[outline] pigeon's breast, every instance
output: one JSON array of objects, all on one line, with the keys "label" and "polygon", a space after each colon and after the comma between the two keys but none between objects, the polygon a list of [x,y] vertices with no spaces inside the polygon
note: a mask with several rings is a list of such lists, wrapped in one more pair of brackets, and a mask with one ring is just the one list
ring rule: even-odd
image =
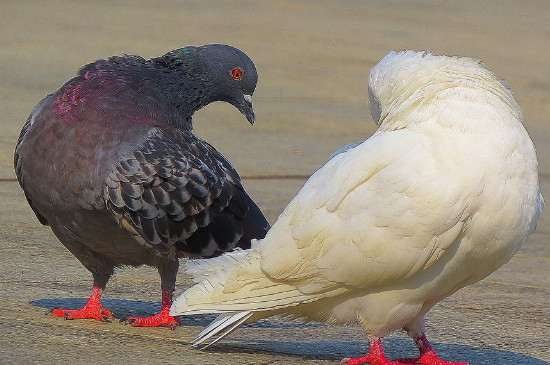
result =
[{"label": "pigeon's breast", "polygon": [[119,228],[115,220],[107,213],[103,196],[104,180],[114,163],[145,136],[147,129],[109,129],[97,124],[86,125],[86,123],[68,124],[54,114],[55,105],[42,102],[30,116],[26,131],[17,148],[19,175],[26,195],[34,209],[40,216],[44,217],[58,238],[65,244],[83,244],[107,255],[116,263],[136,265],[154,260],[151,253],[138,245],[127,233]]},{"label": "pigeon's breast", "polygon": [[102,196],[103,182],[107,172],[121,153],[121,149],[130,148],[132,141],[140,136],[137,132],[128,140],[127,130],[114,128],[108,129],[101,125],[93,123],[87,124],[83,122],[71,124],[55,115],[55,104],[51,103],[34,112],[29,119],[28,129],[18,148],[21,169],[20,173],[24,180],[24,189],[37,209],[46,216],[51,213],[60,214],[64,211],[71,212],[77,209],[96,209],[104,207]]}]

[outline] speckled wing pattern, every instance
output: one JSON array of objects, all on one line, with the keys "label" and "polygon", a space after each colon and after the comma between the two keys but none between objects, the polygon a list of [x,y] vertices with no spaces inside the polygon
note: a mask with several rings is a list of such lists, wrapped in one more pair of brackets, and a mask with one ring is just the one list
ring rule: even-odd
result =
[{"label": "speckled wing pattern", "polygon": [[249,248],[251,238],[263,238],[269,228],[269,224],[257,206],[243,189],[238,174],[227,160],[211,146],[189,132],[171,130],[169,139],[160,129],[154,127],[141,145],[119,161],[105,178],[104,197],[107,207],[123,228],[129,231],[138,242],[159,252],[179,256],[191,255],[212,256],[236,247]]}]

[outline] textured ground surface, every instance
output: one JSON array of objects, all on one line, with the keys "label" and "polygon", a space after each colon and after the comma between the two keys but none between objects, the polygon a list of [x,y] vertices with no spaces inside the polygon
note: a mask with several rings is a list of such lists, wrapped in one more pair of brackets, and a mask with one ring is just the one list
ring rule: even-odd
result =
[{"label": "textured ground surface", "polygon": [[[12,151],[21,126],[37,101],[74,75],[77,68],[87,62],[114,54],[135,53],[151,58],[188,44],[228,43],[245,50],[255,61],[261,78],[255,95],[256,125],[252,128],[233,107],[215,103],[196,115],[196,131],[222,151],[245,177],[245,185],[272,222],[310,174],[339,146],[365,138],[375,129],[368,113],[365,82],[369,69],[391,49],[428,49],[438,53],[469,55],[482,59],[488,67],[509,81],[524,112],[526,126],[538,149],[543,194],[550,198],[550,51],[550,3],[546,1],[384,1],[274,1],[266,2],[244,1],[211,2],[205,1],[25,1],[3,0],[0,5],[0,260],[0,364],[117,363],[216,364],[336,364],[342,357],[366,352],[365,339],[359,328],[303,324],[276,319],[251,325],[234,333],[228,340],[204,353],[185,346],[211,318],[191,317],[178,330],[132,328],[121,324],[63,320],[43,315],[48,308],[82,306],[91,286],[91,275],[64,249],[47,228],[40,226],[25,201],[12,172]],[[541,365],[550,362],[550,215],[547,208],[534,235],[511,262],[480,283],[464,289],[436,306],[429,314],[429,334],[444,357],[480,365]],[[109,284],[104,303],[119,317],[152,313],[159,307],[159,279],[154,268],[121,269]],[[410,341],[397,334],[385,341],[390,356],[402,356],[415,353]],[[181,273],[178,294],[187,284],[187,278]]]}]

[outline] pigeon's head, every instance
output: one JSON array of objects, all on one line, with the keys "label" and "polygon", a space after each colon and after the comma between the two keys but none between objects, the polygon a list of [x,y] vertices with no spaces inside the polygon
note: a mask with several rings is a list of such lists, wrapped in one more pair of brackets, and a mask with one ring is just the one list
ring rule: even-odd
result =
[{"label": "pigeon's head", "polygon": [[461,87],[482,89],[509,104],[514,110],[517,106],[510,91],[504,82],[483,66],[479,60],[466,57],[435,55],[429,52],[406,50],[387,54],[378,64],[373,67],[369,75],[368,88],[371,115],[378,126],[387,121],[389,125],[395,117],[404,113],[409,113],[407,120],[412,121],[411,110],[419,110],[418,105],[426,105],[441,92]]},{"label": "pigeon's head", "polygon": [[387,55],[376,65],[372,69],[369,75],[368,85],[369,105],[371,115],[377,125],[380,125],[388,115],[389,110],[398,110],[400,107],[392,107],[393,104],[403,105],[406,100],[424,85],[429,83],[434,74],[434,69],[437,69],[437,57],[427,52],[405,51],[391,52]]},{"label": "pigeon's head", "polygon": [[253,125],[255,120],[252,102],[252,95],[255,89],[258,77],[254,63],[245,53],[231,46],[219,44],[211,44],[198,47],[190,46],[172,51],[161,57],[153,60],[156,64],[180,73],[189,79],[198,80],[202,83],[204,89],[200,90],[201,97],[206,98],[201,102],[202,106],[215,101],[225,101],[235,106]]},{"label": "pigeon's head", "polygon": [[258,76],[255,66],[251,59],[244,53],[238,49],[227,45],[217,44],[212,44],[199,47],[199,51],[204,54],[214,76],[213,81],[214,92],[212,96],[214,100],[218,100],[228,102],[235,106],[248,120],[253,125],[255,120],[252,101],[252,96],[257,84]]}]

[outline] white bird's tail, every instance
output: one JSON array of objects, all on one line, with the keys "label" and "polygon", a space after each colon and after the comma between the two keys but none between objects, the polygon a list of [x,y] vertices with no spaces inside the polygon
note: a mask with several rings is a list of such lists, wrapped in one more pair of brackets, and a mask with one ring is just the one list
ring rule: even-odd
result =
[{"label": "white bird's tail", "polygon": [[220,313],[219,317],[200,333],[192,344],[196,346],[210,339],[214,339],[211,344],[226,336],[249,319],[252,321],[275,314],[272,311],[314,301],[320,298],[320,295],[302,293],[293,285],[285,284],[268,277],[262,270],[260,266],[260,250],[254,248],[245,251],[241,250],[227,253],[216,258],[193,260],[186,263],[186,268],[197,284],[188,289],[174,301],[169,314],[173,316],[213,313]]}]

